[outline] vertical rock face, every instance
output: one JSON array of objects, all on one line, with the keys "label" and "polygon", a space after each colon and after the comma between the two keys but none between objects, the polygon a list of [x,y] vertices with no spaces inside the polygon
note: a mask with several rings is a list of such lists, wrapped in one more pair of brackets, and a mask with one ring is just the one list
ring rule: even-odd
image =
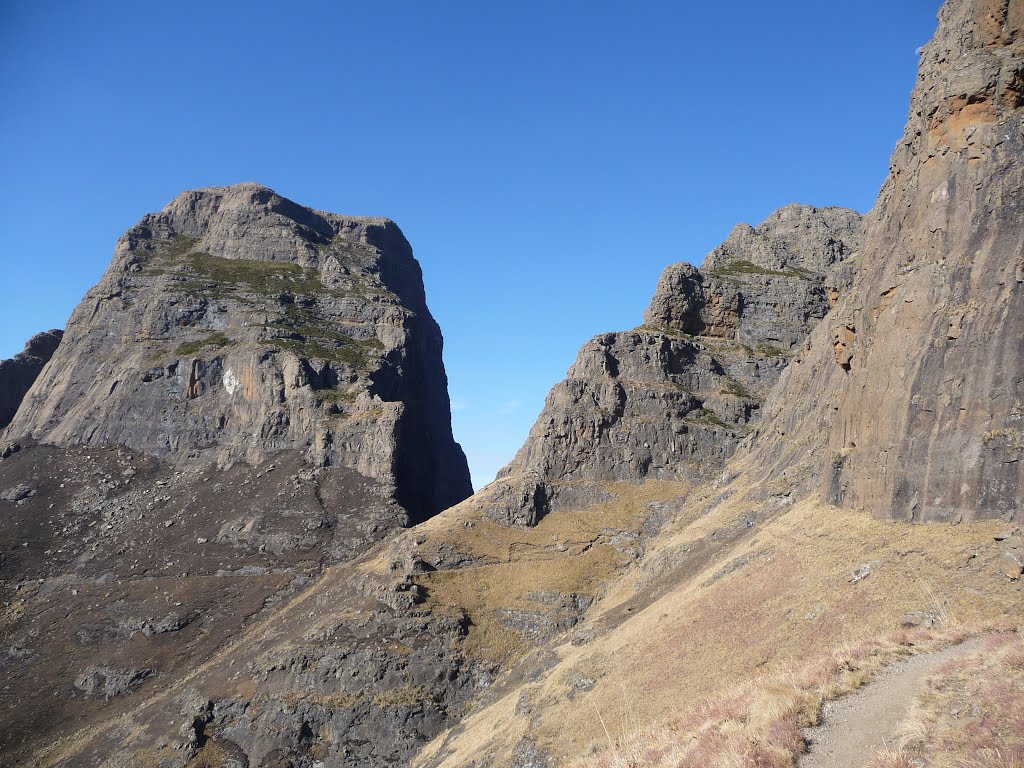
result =
[{"label": "vertical rock face", "polygon": [[789,205],[774,214],[756,228],[741,224],[706,260],[701,270],[683,262],[666,268],[640,329],[598,336],[583,347],[566,380],[553,389],[527,441],[491,491],[493,516],[503,522],[531,525],[554,505],[590,504],[600,497],[600,482],[694,478],[720,467],[749,429],[769,388],[778,380],[793,348],[801,343],[852,279],[853,259],[861,240],[861,216],[846,209]]},{"label": "vertical rock face", "polygon": [[13,418],[24,397],[44,367],[52,357],[63,335],[62,330],[52,330],[34,336],[27,344],[23,351],[11,359],[0,361],[0,430],[7,426]]},{"label": "vertical rock face", "polygon": [[788,370],[751,447],[767,467],[778,467],[811,450],[822,456],[819,480],[833,501],[896,519],[934,521],[996,516],[1019,519],[1024,463],[1024,245],[1020,234],[1024,204],[1024,5],[1016,0],[950,0],[941,9],[938,35],[924,48],[907,129],[894,154],[890,176],[869,219],[855,286],[837,304],[832,316],[812,333],[807,351]]},{"label": "vertical rock face", "polygon": [[390,488],[413,517],[421,519],[463,499],[472,491],[464,455],[452,436],[440,330],[426,307],[420,268],[398,226],[386,219],[344,217],[304,208],[257,184],[183,192],[159,213],[147,215],[120,239],[110,269],[75,311],[54,361],[29,393],[5,435],[60,445],[119,445],[177,462],[191,459],[257,463],[282,450],[301,450],[313,465],[348,467]]}]

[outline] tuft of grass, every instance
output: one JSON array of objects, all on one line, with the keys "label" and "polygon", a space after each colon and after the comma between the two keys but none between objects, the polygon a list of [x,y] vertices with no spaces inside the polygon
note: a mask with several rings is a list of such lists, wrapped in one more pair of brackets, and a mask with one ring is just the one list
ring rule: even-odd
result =
[{"label": "tuft of grass", "polygon": [[693,340],[698,337],[685,333],[680,330],[666,326],[658,325],[649,325],[645,324],[638,327],[636,330],[642,332],[664,335],[683,340]]},{"label": "tuft of grass", "polygon": [[706,407],[702,407],[693,411],[694,417],[688,420],[703,426],[712,426],[729,429],[730,425],[721,420],[714,411]]},{"label": "tuft of grass", "polygon": [[175,350],[176,354],[183,357],[185,356],[194,355],[207,348],[213,348],[217,349],[226,347],[235,343],[234,341],[221,332],[214,332],[205,338],[200,340],[182,343]]},{"label": "tuft of grass", "polygon": [[749,399],[756,399],[755,397],[745,385],[732,377],[728,377],[726,383],[725,387],[721,390],[720,394],[729,395]]},{"label": "tuft of grass", "polygon": [[150,267],[157,259],[163,264],[176,264],[187,254],[193,250],[198,238],[177,234],[170,240],[151,244],[151,250],[141,251],[139,262],[144,271],[152,275],[165,273],[164,269]]},{"label": "tuft of grass", "polygon": [[774,270],[761,267],[746,260],[736,260],[716,270],[709,270],[710,274],[721,276],[741,276],[748,275],[771,276],[812,280],[817,278],[814,272],[794,266],[784,270]]},{"label": "tuft of grass", "polygon": [[331,343],[323,338],[275,339],[271,340],[272,346],[289,351],[304,359],[316,359],[338,364],[344,364],[359,370],[365,370],[373,353],[379,351],[383,346],[379,340],[375,339],[365,341],[355,340],[341,334],[341,338],[335,340]]},{"label": "tuft of grass", "polygon": [[786,355],[785,351],[779,347],[768,343],[758,343],[755,348],[758,353],[766,357],[782,357]]},{"label": "tuft of grass", "polygon": [[898,750],[875,754],[870,765],[874,768],[901,768],[920,765],[950,766],[956,768],[1024,768],[1024,638],[1015,632],[991,636],[979,652],[947,662],[937,668],[900,729],[901,736]]},{"label": "tuft of grass", "polygon": [[[860,688],[891,662],[912,652],[915,647],[935,648],[962,639],[963,628],[946,631],[918,632],[912,638],[903,633],[880,640],[869,640],[830,653],[770,675],[737,686],[723,695],[703,700],[691,712],[644,731],[609,741],[609,748],[573,764],[579,768],[697,768],[710,765],[791,768],[807,749],[803,730],[817,724],[824,703]],[[874,768],[910,768],[914,754],[903,746],[877,754],[871,764]]]}]

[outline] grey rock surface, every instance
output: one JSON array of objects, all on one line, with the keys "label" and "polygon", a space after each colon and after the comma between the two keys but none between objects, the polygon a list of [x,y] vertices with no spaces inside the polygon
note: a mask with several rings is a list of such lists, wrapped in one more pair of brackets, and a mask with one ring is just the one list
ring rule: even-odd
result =
[{"label": "grey rock surface", "polygon": [[1014,0],[951,0],[942,7],[938,34],[923,50],[907,128],[894,153],[890,174],[868,219],[855,284],[837,303],[828,321],[818,326],[771,398],[750,447],[766,474],[813,456],[805,480],[842,506],[867,509],[885,518],[916,521],[951,521],[998,517],[1019,520],[1024,479],[1024,380],[1019,373],[1024,367],[1024,253],[1019,227],[1024,210],[1024,5]]},{"label": "grey rock surface", "polygon": [[63,335],[62,330],[51,330],[32,337],[23,351],[14,357],[0,362],[0,430],[6,427],[13,419],[24,397],[56,350]]},{"label": "grey rock surface", "polygon": [[861,235],[860,215],[850,210],[792,205],[779,210],[756,228],[740,224],[723,244],[709,255],[702,270],[682,262],[666,268],[645,316],[645,325],[632,331],[599,335],[583,346],[565,381],[554,387],[524,446],[490,490],[492,518],[511,525],[533,525],[553,508],[584,507],[603,499],[602,483],[656,479],[699,479],[720,468],[736,449],[758,415],[763,398],[778,379],[794,351],[848,285]]},{"label": "grey rock surface", "polygon": [[862,240],[862,218],[857,212],[841,208],[819,208],[793,204],[778,210],[757,227],[739,224],[724,243],[709,254],[700,270],[684,262],[667,267],[644,319],[647,326],[671,328],[692,335],[705,335],[731,339],[750,346],[774,347],[787,351],[800,344],[817,322],[827,313],[840,293],[852,283],[854,258]]},{"label": "grey rock surface", "polygon": [[464,455],[452,436],[440,330],[427,309],[419,266],[397,225],[386,219],[345,217],[304,208],[255,183],[184,192],[159,213],[147,215],[119,240],[111,267],[71,316],[64,341],[53,362],[29,392],[5,435],[59,445],[120,445],[180,463],[188,460],[260,463],[280,450],[302,450],[312,465],[349,467],[394,490],[414,519],[424,519],[472,493]]},{"label": "grey rock surface", "polygon": [[[155,736],[136,745],[159,765],[183,765],[206,748],[242,764],[278,765],[294,757],[310,765],[313,741],[335,742],[332,764],[383,766],[406,760],[416,746],[449,724],[484,672],[461,664],[459,641],[465,630],[457,616],[429,618],[418,613],[414,584],[370,585],[362,572],[348,572],[334,594],[324,575],[348,567],[384,538],[463,499],[472,492],[465,457],[452,436],[440,332],[426,305],[420,269],[397,225],[385,219],[349,218],[303,208],[257,184],[188,191],[122,236],[108,272],[75,311],[58,351],[32,387],[4,435],[0,465],[0,594],[4,606],[24,606],[3,614],[0,752],[17,760],[74,732],[85,733],[123,715],[148,724]],[[115,726],[93,748],[67,757],[66,765],[139,765],[141,760]],[[174,697],[203,688],[183,722]],[[313,606],[286,613],[316,584],[321,591]],[[338,631],[317,635],[310,627],[326,615]],[[353,626],[345,610],[379,617]],[[264,729],[258,738],[242,735],[248,727]]]}]

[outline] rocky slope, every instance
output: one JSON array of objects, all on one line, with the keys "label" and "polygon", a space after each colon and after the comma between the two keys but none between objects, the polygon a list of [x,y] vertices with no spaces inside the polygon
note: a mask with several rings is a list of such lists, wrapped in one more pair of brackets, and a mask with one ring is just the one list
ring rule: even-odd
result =
[{"label": "rocky slope", "polygon": [[55,352],[63,334],[62,330],[53,330],[37,335],[30,339],[23,351],[11,359],[0,361],[0,430],[7,426],[13,418],[25,395]]},{"label": "rocky slope", "polygon": [[[260,431],[251,456],[228,422],[246,416],[224,399],[226,367],[195,378],[203,414],[225,415],[223,443],[207,444],[204,421],[191,421],[180,444],[151,428],[134,448],[96,448],[89,414],[61,410],[62,393],[27,399],[23,430],[45,441],[0,463],[4,571],[3,638],[5,752],[34,765],[177,766],[554,766],[603,748],[603,765],[790,765],[822,701],[864,681],[866,657],[911,653],[919,643],[995,629],[1019,631],[1024,602],[1020,533],[999,520],[911,527],[871,517],[933,520],[1015,515],[1020,241],[1014,229],[1020,198],[1022,6],[1002,0],[947,0],[936,40],[926,48],[910,126],[878,205],[863,226],[852,212],[789,206],[756,228],[741,227],[697,269],[681,264],[667,269],[641,329],[596,337],[552,394],[525,447],[496,483],[440,515],[373,545],[404,518],[393,491],[398,474],[359,475],[343,446],[304,443],[283,419]],[[318,337],[275,308],[303,291],[264,292],[246,278],[204,270],[205,252],[164,238],[163,265],[125,260],[127,277],[189,285],[199,279],[220,304],[244,293],[223,347],[213,324],[187,341],[224,356],[260,348],[262,364],[310,343],[351,350],[346,340]],[[373,381],[372,348],[361,361],[327,360],[353,384]],[[317,400],[301,385],[285,390],[298,407]],[[364,397],[337,405],[357,423]],[[312,277],[295,271],[268,279],[292,283]],[[52,413],[68,413],[75,429],[62,430]],[[140,337],[156,356],[170,345]],[[900,507],[909,488],[919,504]]]},{"label": "rocky slope", "polygon": [[897,520],[954,521],[985,517],[1019,519],[1024,468],[1022,454],[1024,334],[1024,249],[1020,235],[1024,185],[1024,6],[1013,0],[957,0],[942,7],[938,35],[924,48],[907,129],[893,156],[891,173],[867,222],[859,275],[852,290],[838,301],[828,322],[818,327],[766,407],[769,414],[751,448],[767,468],[778,468],[811,453],[819,457],[810,477],[837,503]]},{"label": "rocky slope", "polygon": [[[1022,249],[1019,227],[1024,167],[1024,5],[1010,0],[946,0],[935,39],[924,49],[907,132],[894,154],[890,176],[864,226],[854,275],[833,272],[834,306],[793,350],[792,361],[766,399],[764,414],[720,477],[676,498],[649,505],[645,514],[655,517],[664,504],[677,511],[638,561],[612,582],[562,644],[551,644],[520,665],[531,671],[499,680],[486,704],[419,754],[416,766],[558,765],[590,752],[602,753],[587,766],[791,765],[806,746],[803,729],[817,718],[822,702],[866,679],[865,662],[891,642],[904,655],[919,645],[977,633],[1019,632],[1024,600],[1021,532],[1003,521],[1019,520]],[[737,307],[684,266],[664,281],[688,301],[655,303],[655,317],[696,332],[740,333]],[[949,690],[953,721],[963,712],[997,712],[1020,694],[1002,683],[998,689]],[[987,716],[984,749],[971,754],[980,764],[1020,748],[1020,728]],[[927,726],[914,739],[941,763],[946,742]]]},{"label": "rocky slope", "polygon": [[[0,753],[19,762],[36,748],[131,711],[156,691],[171,688],[216,656],[239,635],[303,593],[333,565],[350,561],[387,535],[465,498],[471,491],[465,458],[452,437],[440,332],[426,307],[420,269],[397,225],[385,219],[353,219],[303,208],[256,184],[184,192],[159,213],[146,216],[119,241],[111,267],[74,313],[56,354],[29,391],[4,436],[8,456],[0,462],[0,634],[0,665],[6,683],[0,693]],[[353,743],[370,743],[359,735],[366,726],[374,733],[375,756],[383,764],[408,753],[412,743],[434,733],[446,716],[400,696],[395,716],[387,692],[407,685],[394,674],[385,681],[356,678],[363,695],[349,713]],[[417,657],[367,641],[420,628],[419,619],[385,620],[379,629],[353,630],[334,644],[345,668],[363,676],[371,657],[385,668]],[[366,591],[386,615],[391,583],[360,583],[338,600],[356,605]],[[194,753],[196,734],[180,735],[177,724],[167,741],[180,765]],[[433,627],[427,655],[461,629],[456,622]],[[75,754],[72,764],[94,765],[98,756]]]},{"label": "rocky slope", "polygon": [[792,353],[851,283],[862,232],[860,215],[847,209],[790,205],[776,212],[759,226],[738,225],[723,244],[709,254],[700,270],[683,261],[666,268],[640,329],[597,336],[582,348],[566,379],[553,389],[523,448],[491,489],[494,519],[510,523],[532,525],[553,507],[581,507],[605,498],[598,484],[612,481],[673,480],[706,478],[722,467],[757,417],[763,399],[789,361]]}]

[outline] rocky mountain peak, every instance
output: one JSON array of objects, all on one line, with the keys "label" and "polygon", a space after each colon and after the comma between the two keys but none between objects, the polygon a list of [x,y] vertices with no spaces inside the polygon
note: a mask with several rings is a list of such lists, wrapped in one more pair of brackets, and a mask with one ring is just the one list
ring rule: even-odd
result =
[{"label": "rocky mountain peak", "polygon": [[185,191],[158,213],[148,214],[119,240],[111,267],[73,314],[55,362],[28,395],[6,433],[9,439],[25,437],[57,445],[119,445],[173,461],[260,462],[280,451],[299,450],[313,466],[345,466],[391,488],[415,518],[435,513],[471,493],[465,458],[452,437],[440,331],[427,309],[419,266],[398,226],[386,219],[348,217],[305,208],[256,183]]},{"label": "rocky mountain peak", "polygon": [[647,325],[672,329],[683,333],[731,339],[750,346],[767,345],[788,350],[801,343],[812,326],[826,314],[840,293],[852,283],[854,256],[862,241],[862,217],[854,211],[833,207],[820,209],[793,203],[777,211],[756,227],[745,224],[736,225],[726,240],[706,257],[700,270],[685,262],[667,266],[644,318]]},{"label": "rocky mountain peak", "polygon": [[790,205],[776,212],[758,226],[738,225],[724,243],[709,254],[700,270],[685,261],[666,267],[640,329],[596,336],[582,348],[565,381],[555,386],[523,447],[491,490],[493,517],[504,522],[531,525],[554,507],[585,506],[604,497],[599,484],[620,481],[697,479],[719,470],[757,420],[761,404],[795,351],[852,280],[854,257],[862,239],[861,215],[845,209]]}]

